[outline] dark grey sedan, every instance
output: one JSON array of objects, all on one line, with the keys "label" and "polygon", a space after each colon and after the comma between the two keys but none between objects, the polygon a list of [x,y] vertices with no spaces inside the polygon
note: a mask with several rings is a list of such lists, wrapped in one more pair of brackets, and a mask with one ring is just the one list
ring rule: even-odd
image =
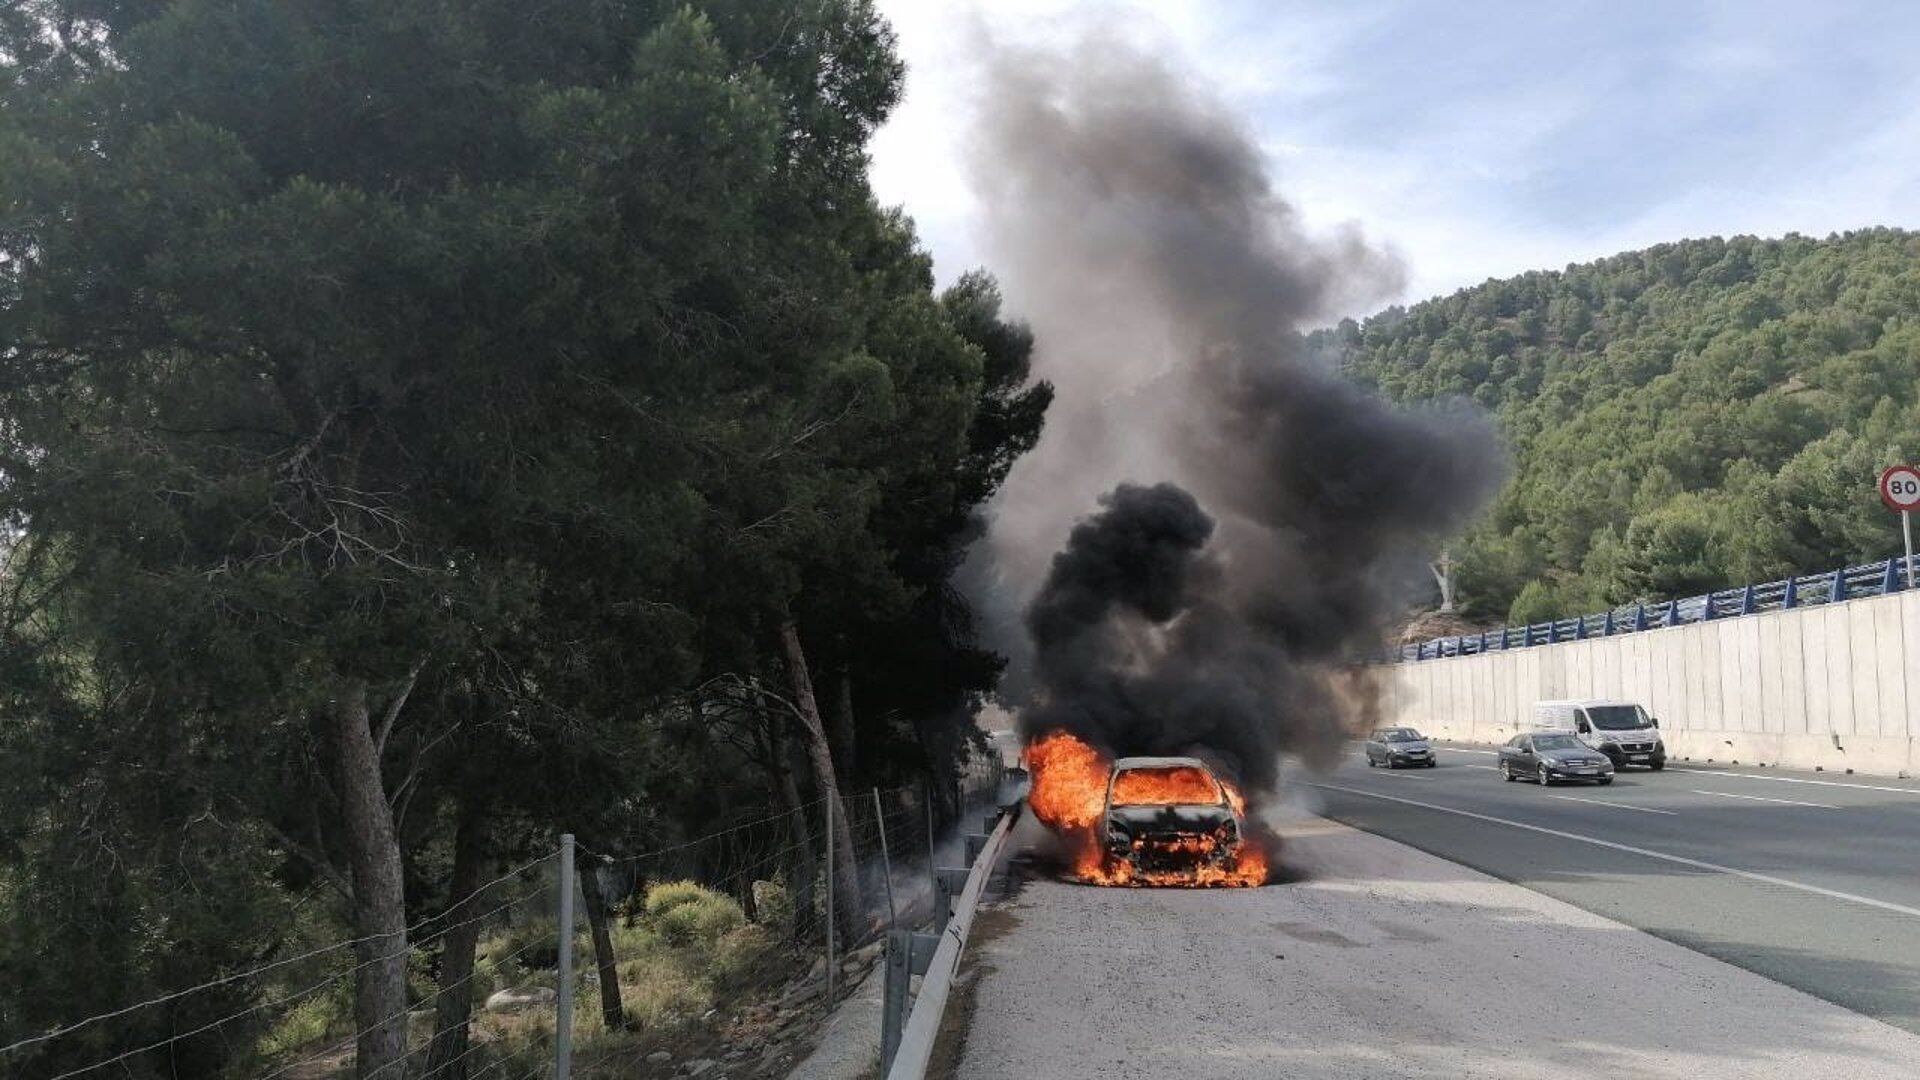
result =
[{"label": "dark grey sedan", "polygon": [[1500,748],[1498,768],[1505,780],[1512,781],[1525,777],[1546,786],[1560,780],[1590,780],[1601,785],[1612,784],[1614,767],[1604,754],[1592,749],[1570,734],[1548,732],[1516,735]]},{"label": "dark grey sedan", "polygon": [[1418,767],[1433,767],[1437,762],[1428,739],[1413,728],[1396,727],[1375,730],[1363,746],[1369,767],[1383,765],[1391,769],[1403,766]]}]

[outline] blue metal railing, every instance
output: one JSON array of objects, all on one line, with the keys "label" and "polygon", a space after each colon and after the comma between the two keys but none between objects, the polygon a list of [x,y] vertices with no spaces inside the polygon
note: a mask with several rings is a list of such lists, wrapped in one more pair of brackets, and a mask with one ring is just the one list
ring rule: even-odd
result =
[{"label": "blue metal railing", "polygon": [[[1504,626],[1479,633],[1433,639],[1400,647],[1393,660],[1414,661],[1463,656],[1622,634],[1882,595],[1903,590],[1907,581],[1902,557],[1823,573],[1734,588],[1688,598],[1628,605],[1603,612],[1518,627]],[[1916,573],[1920,573],[1920,556],[1915,557]]]}]

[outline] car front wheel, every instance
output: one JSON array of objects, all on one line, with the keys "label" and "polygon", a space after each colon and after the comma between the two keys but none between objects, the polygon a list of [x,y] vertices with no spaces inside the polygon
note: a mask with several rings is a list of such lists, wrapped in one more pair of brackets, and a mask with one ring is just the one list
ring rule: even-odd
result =
[{"label": "car front wheel", "polygon": [[1513,782],[1517,779],[1507,762],[1500,763],[1500,771],[1504,780],[1508,782]]},{"label": "car front wheel", "polygon": [[1542,787],[1550,786],[1550,778],[1548,770],[1545,765],[1538,766],[1537,777],[1537,781]]}]

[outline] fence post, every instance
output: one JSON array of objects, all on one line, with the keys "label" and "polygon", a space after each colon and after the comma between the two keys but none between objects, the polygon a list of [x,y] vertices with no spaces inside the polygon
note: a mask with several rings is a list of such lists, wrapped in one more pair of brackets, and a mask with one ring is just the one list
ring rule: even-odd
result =
[{"label": "fence post", "polygon": [[1603,623],[1602,636],[1611,636],[1616,632],[1615,621],[1615,612],[1610,608],[1605,614]]},{"label": "fence post", "polygon": [[575,870],[575,838],[571,833],[562,835],[559,863],[558,946],[558,987],[556,1000],[555,1063],[555,1080],[569,1080],[571,1059],[571,1036],[573,993],[573,971],[574,913],[573,902]]},{"label": "fence post", "polygon": [[1847,591],[1844,568],[1833,572],[1830,585],[1829,602],[1840,602],[1845,600]]},{"label": "fence post", "polygon": [[1675,598],[1668,601],[1666,608],[1664,625],[1669,627],[1680,625],[1679,600]]},{"label": "fence post", "polygon": [[1755,587],[1749,583],[1743,590],[1740,612],[1741,615],[1751,615],[1755,609]]},{"label": "fence post", "polygon": [[1889,559],[1885,565],[1880,591],[1882,595],[1890,594],[1898,589],[1898,578],[1897,573],[1898,559]]},{"label": "fence post", "polygon": [[897,929],[897,913],[892,886],[890,856],[884,821],[884,814],[879,790],[876,786],[871,792],[876,814],[876,823],[881,849],[885,890],[888,902],[890,930]]},{"label": "fence post", "polygon": [[928,848],[927,854],[930,882],[937,885],[938,876],[935,858],[936,836],[933,802],[932,781],[930,775],[925,782],[924,800],[925,804],[926,832]]},{"label": "fence post", "polygon": [[832,811],[835,800],[830,797],[824,800],[826,872],[825,876],[826,900],[825,1011],[830,1015],[834,1006],[835,970],[836,965],[835,950],[836,921],[835,900],[835,872]]},{"label": "fence post", "polygon": [[1798,577],[1790,577],[1786,581],[1782,597],[1782,609],[1791,609],[1797,606],[1797,591]]},{"label": "fence post", "polygon": [[1636,604],[1634,622],[1633,627],[1635,631],[1645,631],[1648,627],[1646,615],[1645,603]]}]

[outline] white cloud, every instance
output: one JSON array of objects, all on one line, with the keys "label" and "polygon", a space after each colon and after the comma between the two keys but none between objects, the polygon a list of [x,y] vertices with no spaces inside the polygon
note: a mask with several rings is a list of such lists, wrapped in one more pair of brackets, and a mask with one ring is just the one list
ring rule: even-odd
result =
[{"label": "white cloud", "polygon": [[1874,224],[1920,225],[1920,103],[1920,80],[1906,73],[1920,25],[1880,14],[1726,11],[1627,18],[1610,5],[1570,6],[1547,18],[1532,8],[1478,8],[1468,17],[1443,7],[1125,0],[980,0],[974,3],[881,0],[910,69],[905,102],[874,142],[874,184],[883,200],[907,207],[946,280],[983,261],[965,153],[979,35],[1026,45],[1066,47],[1095,27],[1169,55],[1246,118],[1272,163],[1278,187],[1318,231],[1351,222],[1407,259],[1409,301],[1479,282],[1688,236],[1797,231],[1814,234]]}]

